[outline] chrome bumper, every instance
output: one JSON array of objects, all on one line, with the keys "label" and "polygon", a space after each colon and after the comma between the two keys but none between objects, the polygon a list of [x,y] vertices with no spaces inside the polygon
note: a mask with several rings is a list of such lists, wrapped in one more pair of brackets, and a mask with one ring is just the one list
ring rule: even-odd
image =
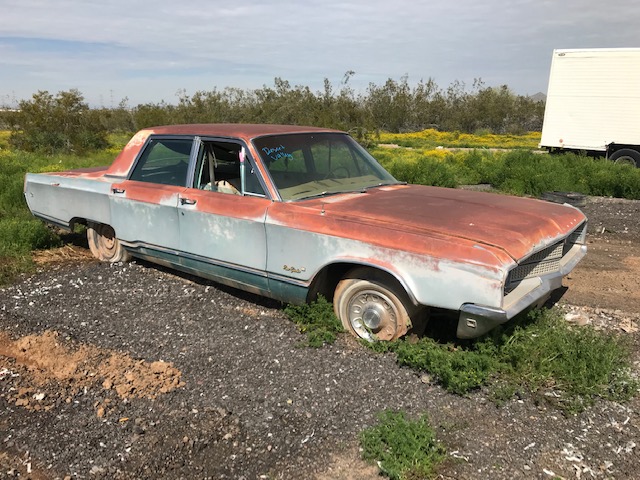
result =
[{"label": "chrome bumper", "polygon": [[479,337],[501,324],[505,323],[519,313],[530,307],[538,307],[543,305],[549,297],[552,291],[562,286],[562,278],[568,274],[585,255],[587,250],[586,245],[576,245],[563,259],[560,270],[549,274],[524,280],[517,288],[504,297],[503,307],[499,308],[468,303],[461,306],[457,329],[458,338],[467,339]]}]

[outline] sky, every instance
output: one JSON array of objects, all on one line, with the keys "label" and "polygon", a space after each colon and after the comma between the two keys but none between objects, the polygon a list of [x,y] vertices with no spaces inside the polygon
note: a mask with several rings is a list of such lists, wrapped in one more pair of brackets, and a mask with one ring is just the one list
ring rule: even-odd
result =
[{"label": "sky", "polygon": [[107,0],[0,0],[0,106],[14,106],[18,100],[28,100],[37,91],[59,92],[77,88],[91,106],[116,107],[123,99],[129,107],[144,103],[176,103],[179,95],[230,87],[251,90],[273,85],[275,76],[320,92],[326,77],[338,91],[347,71],[354,72],[348,83],[356,92],[365,93],[369,84],[383,85],[388,79],[398,80],[407,75],[410,86],[431,79],[443,90],[455,81],[464,82],[469,90],[477,77],[487,86],[507,85],[515,94],[528,95],[546,91],[553,49],[609,47],[640,47],[640,2],[636,0],[426,0],[181,0]]}]

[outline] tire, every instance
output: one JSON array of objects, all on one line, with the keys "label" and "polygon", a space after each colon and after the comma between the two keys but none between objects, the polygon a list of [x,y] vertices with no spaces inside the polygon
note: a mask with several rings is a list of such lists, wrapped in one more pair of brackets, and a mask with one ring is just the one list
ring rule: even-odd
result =
[{"label": "tire", "polygon": [[125,262],[131,259],[130,255],[115,236],[115,232],[111,226],[104,224],[89,223],[87,229],[87,237],[89,246],[92,253],[99,260],[112,263],[119,262]]},{"label": "tire", "polygon": [[345,329],[354,336],[370,342],[385,340],[394,340],[404,335],[412,325],[410,316],[415,308],[404,291],[397,287],[392,286],[388,280],[381,273],[368,269],[359,268],[352,271],[342,280],[337,285],[334,295],[334,311]]},{"label": "tire", "polygon": [[634,165],[636,167],[640,168],[640,152],[632,149],[624,148],[614,152],[609,156],[610,160],[616,163],[621,163]]}]

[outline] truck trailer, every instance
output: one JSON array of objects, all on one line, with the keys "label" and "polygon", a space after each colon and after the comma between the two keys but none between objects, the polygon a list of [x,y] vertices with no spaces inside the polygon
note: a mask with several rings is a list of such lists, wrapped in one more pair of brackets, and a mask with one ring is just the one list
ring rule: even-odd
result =
[{"label": "truck trailer", "polygon": [[613,161],[632,164],[640,168],[640,48],[599,48],[595,49],[557,49],[553,51],[540,147],[553,152],[580,152],[592,156],[604,156]]}]

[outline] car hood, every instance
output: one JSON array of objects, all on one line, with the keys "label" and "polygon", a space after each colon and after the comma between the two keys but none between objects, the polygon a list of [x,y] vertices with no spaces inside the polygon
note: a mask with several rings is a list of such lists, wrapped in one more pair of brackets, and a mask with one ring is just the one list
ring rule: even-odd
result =
[{"label": "car hood", "polygon": [[352,195],[340,195],[317,200],[326,215],[338,215],[396,230],[416,231],[460,238],[501,249],[515,260],[519,260],[567,235],[586,219],[584,214],[576,208],[533,199],[455,189],[412,185],[397,185],[370,189],[365,192]]}]

